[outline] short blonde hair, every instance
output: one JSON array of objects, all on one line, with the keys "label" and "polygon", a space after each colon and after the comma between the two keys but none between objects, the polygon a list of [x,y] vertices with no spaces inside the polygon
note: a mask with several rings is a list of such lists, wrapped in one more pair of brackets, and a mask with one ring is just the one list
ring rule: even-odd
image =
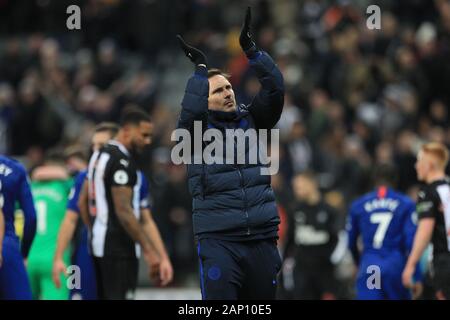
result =
[{"label": "short blonde hair", "polygon": [[425,144],[421,147],[421,151],[427,154],[429,154],[433,156],[438,162],[439,167],[443,169],[446,167],[449,160],[449,153],[448,149],[444,144],[437,142],[431,142]]}]

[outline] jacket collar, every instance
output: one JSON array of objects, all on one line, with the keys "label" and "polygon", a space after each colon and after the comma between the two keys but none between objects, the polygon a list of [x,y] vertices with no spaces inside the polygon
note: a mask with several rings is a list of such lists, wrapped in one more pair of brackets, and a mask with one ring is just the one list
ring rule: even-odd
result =
[{"label": "jacket collar", "polygon": [[227,122],[236,121],[238,116],[238,113],[235,111],[230,112],[218,111],[209,110],[209,114],[212,119],[216,121],[223,122]]}]

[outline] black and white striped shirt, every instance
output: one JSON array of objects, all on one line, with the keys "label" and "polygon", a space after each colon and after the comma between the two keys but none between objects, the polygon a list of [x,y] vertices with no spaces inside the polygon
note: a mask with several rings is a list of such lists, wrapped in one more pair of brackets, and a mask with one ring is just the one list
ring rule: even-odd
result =
[{"label": "black and white striped shirt", "polygon": [[111,140],[101,149],[93,154],[89,162],[88,174],[89,208],[90,215],[93,220],[93,227],[90,242],[92,255],[96,257],[112,257],[125,258],[134,257],[136,258],[140,256],[140,247],[128,234],[121,224],[116,213],[112,197],[111,189],[115,186],[130,186],[133,190],[132,205],[136,218],[140,220],[140,189],[142,182],[142,176],[138,173],[135,165],[127,149],[117,141]]},{"label": "black and white striped shirt", "polygon": [[450,252],[450,180],[447,178],[435,181],[425,186],[419,191],[418,196],[417,208],[416,209],[419,219],[426,218],[435,218],[435,225],[432,237],[433,251],[433,257],[444,253],[449,254]]}]

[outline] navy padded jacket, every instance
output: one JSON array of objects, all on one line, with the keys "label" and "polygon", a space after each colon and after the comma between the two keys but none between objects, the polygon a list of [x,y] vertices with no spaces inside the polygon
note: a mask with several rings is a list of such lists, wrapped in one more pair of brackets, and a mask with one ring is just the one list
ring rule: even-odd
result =
[{"label": "navy padded jacket", "polygon": [[[270,185],[270,175],[261,175],[261,168],[265,166],[258,160],[257,164],[226,164],[205,164],[187,164],[189,190],[193,199],[193,221],[194,233],[199,239],[210,237],[241,241],[277,237],[278,225],[280,221],[278,214],[273,190]],[[282,75],[275,63],[267,53],[261,51],[249,60],[250,65],[261,83],[261,89],[249,105],[239,105],[236,112],[231,113],[208,111],[208,100],[209,86],[208,79],[202,74],[197,72],[189,79],[182,103],[182,109],[178,123],[178,128],[184,128],[193,133],[194,121],[201,121],[203,130],[214,128],[223,132],[227,128],[258,129],[272,129],[280,118],[284,102],[284,87]],[[248,153],[248,144],[244,151]]]}]

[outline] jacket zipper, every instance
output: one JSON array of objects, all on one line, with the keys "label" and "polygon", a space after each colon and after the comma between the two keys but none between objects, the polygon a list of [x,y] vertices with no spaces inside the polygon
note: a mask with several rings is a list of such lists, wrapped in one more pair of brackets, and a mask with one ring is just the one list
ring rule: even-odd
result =
[{"label": "jacket zipper", "polygon": [[243,195],[244,205],[244,211],[246,216],[247,224],[247,235],[250,235],[249,218],[247,208],[247,201],[246,192],[245,192],[243,176],[240,168],[238,164],[237,166],[238,172],[240,177],[241,185],[241,190]]},{"label": "jacket zipper", "polygon": [[202,200],[204,200],[206,191],[207,182],[206,171],[205,164],[202,164],[202,169],[201,182],[202,186],[201,191],[201,196]]}]

